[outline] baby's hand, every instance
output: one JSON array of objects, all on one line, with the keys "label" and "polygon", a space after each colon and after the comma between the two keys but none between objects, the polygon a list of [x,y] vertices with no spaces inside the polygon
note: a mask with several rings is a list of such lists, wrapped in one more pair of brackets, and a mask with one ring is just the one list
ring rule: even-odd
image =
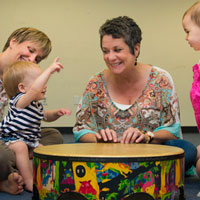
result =
[{"label": "baby's hand", "polygon": [[71,115],[71,110],[63,108],[59,109],[58,108],[57,115],[61,117],[61,116],[65,115],[69,115],[67,116]]},{"label": "baby's hand", "polygon": [[54,61],[49,67],[49,68],[51,71],[51,73],[58,72],[62,69],[64,68],[62,64],[59,62],[59,58],[57,56]]}]

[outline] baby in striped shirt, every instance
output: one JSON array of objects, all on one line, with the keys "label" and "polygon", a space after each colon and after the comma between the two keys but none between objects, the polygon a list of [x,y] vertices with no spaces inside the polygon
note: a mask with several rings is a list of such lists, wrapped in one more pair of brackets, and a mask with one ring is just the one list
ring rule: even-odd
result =
[{"label": "baby in striped shirt", "polygon": [[[45,111],[41,102],[39,101],[45,99],[46,88],[46,84],[51,75],[55,72],[59,72],[63,67],[58,58],[56,58],[54,62],[44,71],[37,64],[25,61],[19,61],[7,68],[3,75],[3,87],[5,88],[6,92],[10,99],[8,114],[4,118],[0,125],[0,139],[4,141],[8,146],[16,155],[16,165],[20,172],[24,180],[25,185],[25,189],[31,192],[33,191],[33,171],[32,166],[29,160],[33,158],[33,149],[41,145],[40,143],[40,132],[41,120],[47,121],[49,122],[54,121],[64,115],[71,115],[71,110],[63,108],[55,110]],[[24,152],[24,145],[26,145],[27,152]]]}]

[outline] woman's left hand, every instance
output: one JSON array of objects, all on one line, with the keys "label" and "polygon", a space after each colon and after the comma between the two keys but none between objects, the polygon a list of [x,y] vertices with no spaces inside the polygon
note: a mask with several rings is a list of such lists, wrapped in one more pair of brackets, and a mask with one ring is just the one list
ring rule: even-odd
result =
[{"label": "woman's left hand", "polygon": [[144,135],[139,129],[130,127],[131,128],[129,128],[124,132],[120,142],[123,143],[127,143],[125,144],[132,143],[141,143],[145,141],[145,137]]}]

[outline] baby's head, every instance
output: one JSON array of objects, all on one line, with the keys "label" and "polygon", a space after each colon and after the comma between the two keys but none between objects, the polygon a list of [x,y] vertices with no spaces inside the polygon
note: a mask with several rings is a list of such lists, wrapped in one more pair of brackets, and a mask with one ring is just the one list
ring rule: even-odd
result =
[{"label": "baby's head", "polygon": [[199,51],[200,49],[200,3],[199,1],[194,4],[185,12],[183,16],[182,21],[183,28],[186,34],[186,38],[185,38],[188,42],[191,48],[192,47],[194,50]]},{"label": "baby's head", "polygon": [[38,77],[42,72],[41,68],[37,64],[30,62],[18,61],[6,69],[6,70],[3,74],[3,86],[9,98],[13,98],[12,97],[17,95],[20,92],[26,93],[27,89],[29,89],[32,84]]}]

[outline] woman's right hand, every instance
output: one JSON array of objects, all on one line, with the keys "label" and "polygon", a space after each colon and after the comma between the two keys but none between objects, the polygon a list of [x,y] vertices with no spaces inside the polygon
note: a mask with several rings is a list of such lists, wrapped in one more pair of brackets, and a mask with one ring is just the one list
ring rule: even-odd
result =
[{"label": "woman's right hand", "polygon": [[96,133],[97,142],[104,142],[116,143],[120,142],[118,141],[116,132],[114,130],[107,128],[106,129],[102,129],[98,132],[100,133]]}]

